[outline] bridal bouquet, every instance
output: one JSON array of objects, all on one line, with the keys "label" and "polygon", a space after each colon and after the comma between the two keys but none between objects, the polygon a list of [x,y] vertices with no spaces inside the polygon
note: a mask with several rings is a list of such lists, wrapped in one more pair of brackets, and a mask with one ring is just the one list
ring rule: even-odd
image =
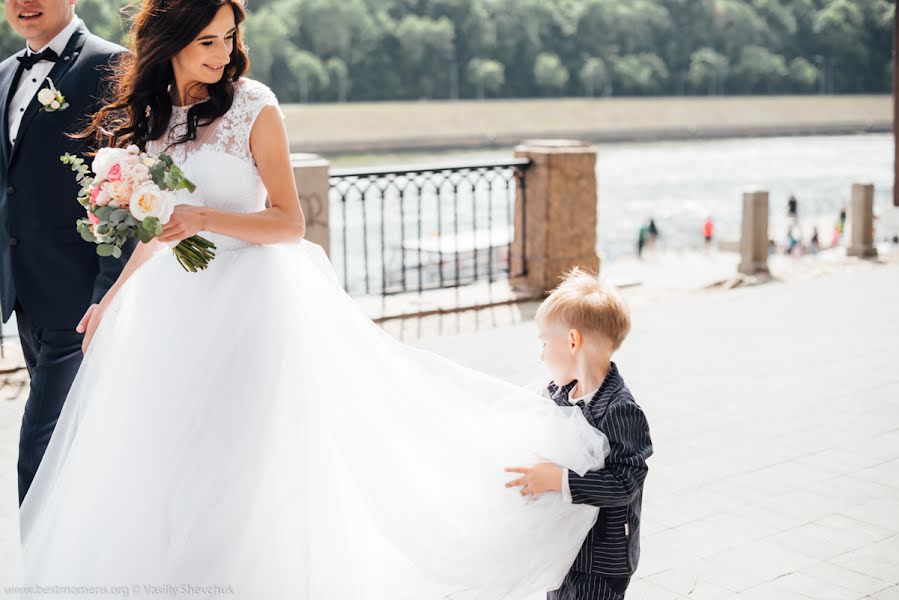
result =
[{"label": "bridal bouquet", "polygon": [[[196,188],[167,154],[152,155],[142,152],[133,144],[126,149],[104,148],[97,153],[89,169],[84,159],[67,153],[60,160],[71,167],[81,188],[77,201],[87,210],[87,217],[77,222],[77,229],[84,240],[97,244],[97,255],[121,258],[123,245],[130,238],[137,237],[146,244],[162,233],[174,210],[175,202],[174,192],[182,189],[192,193]],[[193,272],[207,268],[208,264],[214,257],[215,245],[202,237],[194,236],[180,242],[172,250],[184,269]]]}]

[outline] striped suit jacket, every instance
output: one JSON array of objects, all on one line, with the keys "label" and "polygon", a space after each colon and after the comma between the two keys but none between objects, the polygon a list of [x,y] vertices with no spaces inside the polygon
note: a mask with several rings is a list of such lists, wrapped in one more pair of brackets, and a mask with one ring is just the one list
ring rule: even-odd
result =
[{"label": "striped suit jacket", "polygon": [[[573,503],[600,507],[597,522],[589,532],[571,570],[607,577],[628,577],[633,575],[639,561],[640,549],[639,538],[643,487],[648,468],[645,461],[654,453],[647,420],[620,376],[616,364],[612,363],[611,368],[603,383],[588,405],[582,409],[588,422],[607,436],[610,446],[610,453],[602,470],[589,472],[582,477],[569,471],[569,485]],[[548,392],[559,406],[568,406],[568,393],[576,384],[576,380],[564,386],[549,383]]]}]

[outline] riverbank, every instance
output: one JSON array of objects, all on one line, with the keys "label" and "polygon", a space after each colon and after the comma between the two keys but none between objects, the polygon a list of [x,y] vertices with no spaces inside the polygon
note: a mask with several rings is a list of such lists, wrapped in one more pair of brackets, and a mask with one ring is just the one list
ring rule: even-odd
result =
[{"label": "riverbank", "polygon": [[337,104],[293,104],[283,105],[292,151],[332,154],[423,151],[512,146],[528,138],[575,138],[593,142],[640,141],[800,135],[830,135],[891,131],[892,107],[890,95],[876,96],[797,96],[526,99],[522,100],[393,102]]}]

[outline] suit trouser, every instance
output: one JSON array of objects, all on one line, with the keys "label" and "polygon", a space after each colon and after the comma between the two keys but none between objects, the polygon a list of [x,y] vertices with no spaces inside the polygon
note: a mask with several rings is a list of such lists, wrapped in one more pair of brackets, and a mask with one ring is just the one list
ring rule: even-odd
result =
[{"label": "suit trouser", "polygon": [[15,309],[20,340],[26,365],[30,378],[30,392],[25,406],[20,434],[18,465],[18,486],[20,507],[34,478],[48,445],[63,406],[83,358],[81,347],[84,336],[73,329],[58,330],[35,327],[31,322],[25,309],[17,303]]},{"label": "suit trouser", "polygon": [[575,571],[570,571],[566,576],[559,590],[548,592],[547,600],[623,600],[626,589],[630,581],[629,577],[608,578],[592,574]]}]

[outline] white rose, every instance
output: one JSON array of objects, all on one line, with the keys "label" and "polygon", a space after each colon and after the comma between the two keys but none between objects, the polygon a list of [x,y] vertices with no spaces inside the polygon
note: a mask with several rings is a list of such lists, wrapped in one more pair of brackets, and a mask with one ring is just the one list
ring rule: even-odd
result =
[{"label": "white rose", "polygon": [[50,107],[55,110],[60,108],[61,104],[57,101],[55,100],[51,102]]},{"label": "white rose", "polygon": [[136,187],[150,179],[150,173],[148,168],[140,162],[135,162],[127,165],[123,171],[123,179],[124,179]]},{"label": "white rose", "polygon": [[127,150],[116,148],[104,148],[99,150],[92,163],[92,169],[98,182],[106,179],[111,168],[117,163],[125,163],[130,155]]},{"label": "white rose", "polygon": [[38,99],[41,104],[45,106],[49,105],[55,101],[56,95],[54,91],[48,88],[42,88],[38,93]]},{"label": "white rose", "polygon": [[130,154],[137,155],[140,153],[140,148],[136,145],[132,144],[127,147],[127,150]]},{"label": "white rose", "polygon": [[155,184],[148,184],[140,187],[136,190],[131,197],[130,204],[130,212],[139,222],[149,217],[154,217],[158,218],[161,224],[167,224],[174,210],[174,196],[169,192],[160,190]]}]

